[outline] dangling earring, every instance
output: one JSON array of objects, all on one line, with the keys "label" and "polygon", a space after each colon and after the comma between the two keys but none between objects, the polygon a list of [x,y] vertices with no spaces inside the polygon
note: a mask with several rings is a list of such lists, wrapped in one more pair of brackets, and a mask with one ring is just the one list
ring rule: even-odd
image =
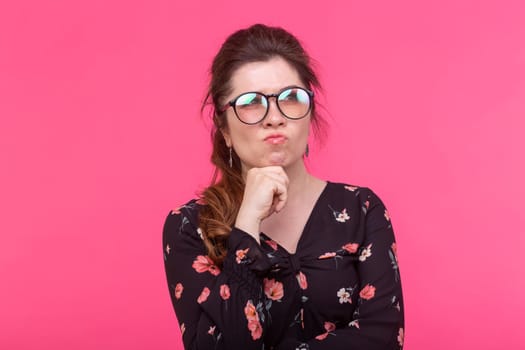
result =
[{"label": "dangling earring", "polygon": [[232,153],[232,147],[229,147],[229,166],[231,169],[233,164]]},{"label": "dangling earring", "polygon": [[307,143],[305,153],[305,157],[308,157],[309,155],[309,146]]}]

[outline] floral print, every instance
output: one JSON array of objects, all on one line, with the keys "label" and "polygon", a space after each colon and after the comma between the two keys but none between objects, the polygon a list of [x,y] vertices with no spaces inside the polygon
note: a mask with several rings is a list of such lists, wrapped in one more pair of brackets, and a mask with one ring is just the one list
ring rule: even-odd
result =
[{"label": "floral print", "polygon": [[388,221],[390,221],[390,215],[388,211],[388,210],[385,209],[384,214],[385,219]]},{"label": "floral print", "polygon": [[402,347],[404,343],[404,330],[403,328],[399,328],[398,335],[397,339],[400,347]]},{"label": "floral print", "polygon": [[277,251],[278,247],[278,246],[277,242],[276,242],[271,239],[267,239],[266,241],[265,239],[265,243],[269,245],[274,251]]},{"label": "floral print", "polygon": [[271,300],[278,301],[282,298],[284,294],[283,285],[281,282],[276,281],[272,279],[265,278],[263,282],[264,286],[264,291],[267,297]]},{"label": "floral print", "polygon": [[359,321],[358,320],[354,320],[350,322],[349,323],[349,327],[354,327],[358,329],[360,328],[359,323]]},{"label": "floral print", "polygon": [[222,284],[220,287],[220,295],[223,300],[227,300],[229,299],[231,295],[229,286],[226,284]]},{"label": "floral print", "polygon": [[184,289],[182,284],[180,282],[176,284],[174,292],[175,299],[177,299],[177,300],[181,298],[183,290]]},{"label": "floral print", "polygon": [[327,259],[335,257],[338,254],[334,252],[327,252],[329,253],[325,253],[319,256],[318,259]]},{"label": "floral print", "polygon": [[307,289],[308,285],[306,277],[303,272],[300,272],[296,275],[298,283],[301,289],[303,289],[303,290]]},{"label": "floral print", "polygon": [[348,243],[344,245],[343,244],[342,248],[347,251],[347,252],[352,254],[357,252],[359,245],[360,244],[354,243]]},{"label": "floral print", "polygon": [[247,258],[247,254],[249,250],[249,248],[245,248],[247,249],[240,249],[236,251],[236,260],[237,264],[239,264],[245,262]]},{"label": "floral print", "polygon": [[213,262],[208,256],[200,255],[193,261],[192,267],[199,273],[210,272],[212,275],[217,276],[220,272],[220,270]]},{"label": "floral print", "polygon": [[[254,350],[277,348],[281,349],[331,349],[351,344],[357,349],[367,349],[371,341],[375,343],[394,344],[384,350],[402,349],[404,342],[404,315],[398,263],[398,251],[392,229],[390,215],[378,197],[367,188],[342,184],[329,183],[318,200],[306,224],[295,253],[291,254],[271,238],[271,232],[261,234],[260,245],[248,234],[234,227],[229,234],[228,243],[229,250],[223,264],[219,267],[210,259],[203,241],[205,234],[199,227],[198,215],[200,207],[206,205],[203,201],[191,201],[168,213],[163,233],[162,249],[171,299],[179,321],[184,347],[211,350],[241,349]],[[293,338],[280,338],[281,334],[291,334]]]},{"label": "floral print", "polygon": [[208,298],[210,294],[210,289],[206,287],[204,287],[201,293],[197,299],[197,303],[200,304],[206,301]]},{"label": "floral print", "polygon": [[244,310],[246,318],[248,322],[247,326],[251,333],[251,337],[255,340],[260,338],[262,334],[262,325],[261,327],[259,316],[256,308],[253,304],[251,300],[248,300]]},{"label": "floral print", "polygon": [[368,257],[369,258],[372,254],[372,252],[371,250],[372,244],[371,244],[366,247],[366,248],[362,250],[360,256],[359,255],[359,260],[362,262],[366,261]]},{"label": "floral print", "polygon": [[345,208],[340,211],[340,212],[333,209],[332,208],[333,216],[334,216],[336,221],[339,222],[343,223],[349,220],[350,220],[350,216],[347,213],[347,209]]},{"label": "floral print", "polygon": [[373,286],[368,284],[363,287],[363,288],[360,292],[360,294],[359,294],[362,299],[368,300],[372,299],[375,295],[376,288]]},{"label": "floral print", "polygon": [[396,261],[398,260],[397,253],[397,247],[396,242],[393,242],[391,245],[391,249],[394,255]]},{"label": "floral print", "polygon": [[337,291],[337,297],[339,298],[339,302],[340,304],[347,303],[352,303],[351,297],[352,295],[352,288],[342,288]]},{"label": "floral print", "polygon": [[331,322],[325,322],[324,325],[326,332],[315,337],[315,339],[319,340],[323,340],[330,334],[334,334],[330,332],[333,332],[336,328],[335,324]]}]

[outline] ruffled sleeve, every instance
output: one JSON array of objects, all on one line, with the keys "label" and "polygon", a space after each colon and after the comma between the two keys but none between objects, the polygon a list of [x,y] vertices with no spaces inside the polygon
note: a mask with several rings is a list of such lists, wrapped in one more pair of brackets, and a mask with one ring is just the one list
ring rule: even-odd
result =
[{"label": "ruffled sleeve", "polygon": [[228,253],[221,268],[215,265],[207,255],[198,224],[198,205],[194,200],[184,206],[169,213],[166,218],[163,231],[163,241],[164,261],[170,297],[180,326],[185,349],[262,349],[267,317],[264,307],[264,295],[262,285],[262,277],[270,267],[270,262],[254,238],[240,229],[233,228],[228,238]]}]

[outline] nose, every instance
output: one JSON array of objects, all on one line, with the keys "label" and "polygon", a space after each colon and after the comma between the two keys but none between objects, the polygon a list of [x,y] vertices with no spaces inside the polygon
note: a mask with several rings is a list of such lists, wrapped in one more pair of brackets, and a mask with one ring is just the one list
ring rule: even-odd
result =
[{"label": "nose", "polygon": [[268,99],[269,106],[268,107],[268,112],[266,117],[263,122],[264,126],[269,127],[278,126],[286,124],[287,119],[286,118],[281,112],[277,106],[276,97],[273,97]]}]

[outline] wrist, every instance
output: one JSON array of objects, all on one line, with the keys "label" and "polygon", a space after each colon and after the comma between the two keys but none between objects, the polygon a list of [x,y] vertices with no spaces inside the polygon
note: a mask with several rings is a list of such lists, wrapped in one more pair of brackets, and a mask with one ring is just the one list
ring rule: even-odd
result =
[{"label": "wrist", "polygon": [[259,244],[260,240],[260,226],[261,220],[248,217],[239,212],[239,214],[235,222],[235,227],[249,234],[256,239]]}]

